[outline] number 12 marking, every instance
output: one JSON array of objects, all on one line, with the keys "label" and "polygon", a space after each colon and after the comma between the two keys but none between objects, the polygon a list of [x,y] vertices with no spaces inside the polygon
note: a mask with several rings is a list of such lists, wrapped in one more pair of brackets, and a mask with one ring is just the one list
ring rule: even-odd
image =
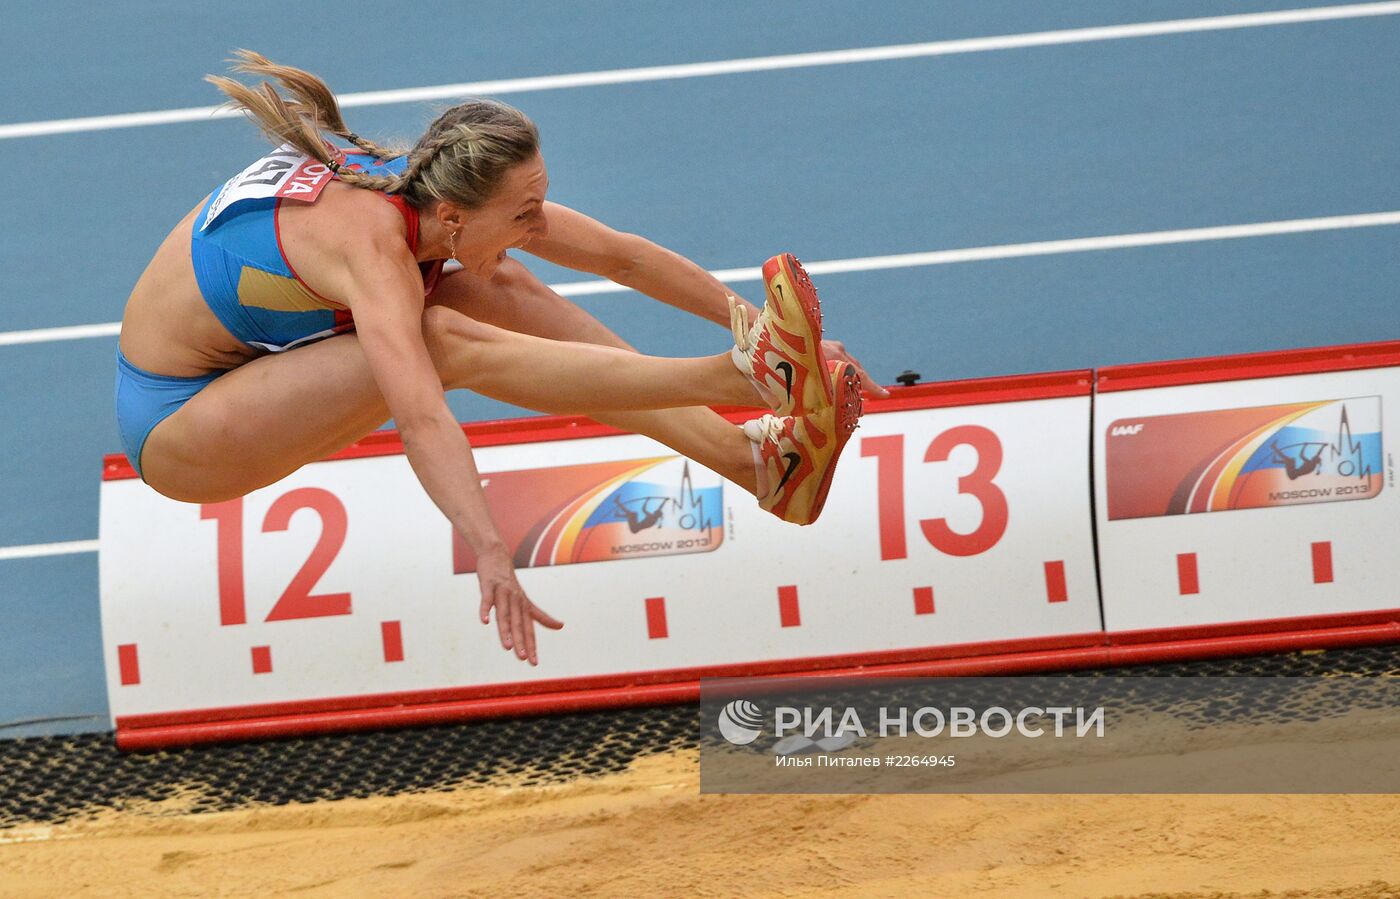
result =
[{"label": "number 12 marking", "polygon": [[[348,528],[348,518],[344,506],[335,495],[321,488],[298,488],[280,497],[269,508],[262,525],[263,533],[288,530],[292,514],[306,507],[316,512],[322,521],[321,535],[307,560],[291,581],[265,620],[269,622],[351,614],[351,593],[311,594],[312,590],[332,563],[343,546]],[[247,620],[244,569],[243,526],[244,508],[242,497],[230,501],[201,505],[201,520],[215,520],[217,527],[218,588],[221,625],[245,624]]]},{"label": "number 12 marking", "polygon": [[[958,479],[958,493],[973,496],[982,506],[982,522],[972,533],[962,534],[951,529],[944,518],[923,519],[919,523],[926,540],[937,550],[952,556],[972,556],[989,550],[1001,539],[1007,527],[1009,511],[1005,495],[992,479],[999,473],[1003,458],[1002,446],[995,433],[982,426],[962,425],[941,433],[930,443],[924,455],[925,463],[946,461],[955,447],[968,444],[976,451],[978,460],[974,470]],[[908,558],[905,520],[904,455],[904,435],[885,435],[861,439],[861,456],[877,459],[878,514],[881,560]]]}]

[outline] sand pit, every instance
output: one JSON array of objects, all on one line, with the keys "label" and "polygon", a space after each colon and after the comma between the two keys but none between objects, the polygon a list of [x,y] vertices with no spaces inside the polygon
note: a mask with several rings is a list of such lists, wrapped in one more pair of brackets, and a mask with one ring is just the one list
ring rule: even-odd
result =
[{"label": "sand pit", "polygon": [[188,815],[172,804],[102,814],[89,821],[0,831],[0,897],[308,896],[808,896],[831,895],[894,896],[1267,897],[1317,896],[1357,899],[1400,896],[1400,795],[1052,796],[747,796],[699,795],[698,755],[685,751],[642,758],[623,773],[554,786],[493,787]]}]

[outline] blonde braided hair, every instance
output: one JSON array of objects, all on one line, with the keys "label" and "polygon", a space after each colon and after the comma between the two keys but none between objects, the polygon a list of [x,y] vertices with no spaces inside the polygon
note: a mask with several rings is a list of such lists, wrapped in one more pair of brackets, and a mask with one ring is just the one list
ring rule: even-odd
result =
[{"label": "blonde braided hair", "polygon": [[[539,149],[538,128],[521,111],[498,101],[482,99],[463,102],[444,111],[411,149],[380,146],[349,130],[333,93],[321,78],[295,67],[276,64],[255,51],[237,50],[234,71],[275,79],[292,97],[286,98],[267,80],[252,88],[227,76],[209,75],[205,77],[228,97],[230,106],[242,110],[276,144],[287,144],[337,171],[337,178],[356,187],[402,195],[413,206],[421,209],[436,199],[467,208],[477,208],[491,196],[507,169],[532,157]],[[328,132],[384,161],[408,153],[408,163],[402,175],[371,175],[336,166],[336,148],[323,138]]]}]

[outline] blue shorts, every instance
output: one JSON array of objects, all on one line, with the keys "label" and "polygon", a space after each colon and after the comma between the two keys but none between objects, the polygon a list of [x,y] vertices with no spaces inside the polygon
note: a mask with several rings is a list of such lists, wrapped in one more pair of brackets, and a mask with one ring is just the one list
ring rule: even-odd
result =
[{"label": "blue shorts", "polygon": [[154,374],[132,365],[118,348],[115,398],[118,427],[126,456],[137,473],[141,475],[140,455],[149,434],[162,421],[175,412],[197,393],[224,373],[220,372],[196,377],[177,377]]}]

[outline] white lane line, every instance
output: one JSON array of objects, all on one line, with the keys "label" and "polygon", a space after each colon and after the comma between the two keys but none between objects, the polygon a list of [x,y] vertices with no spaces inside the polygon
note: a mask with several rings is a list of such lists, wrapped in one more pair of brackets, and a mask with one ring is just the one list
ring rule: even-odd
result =
[{"label": "white lane line", "polygon": [[97,552],[99,547],[98,540],[70,541],[69,542],[7,547],[0,547],[0,561]]},{"label": "white lane line", "polygon": [[[1318,22],[1400,14],[1400,0],[1071,29],[908,44],[735,59],[707,62],[610,70],[349,93],[338,96],[343,108],[452,99],[476,95],[493,95],[738,74],[765,71],[872,62],[1192,33]],[[238,114],[219,105],[7,124],[0,125],[0,140],[230,118]]]},{"label": "white lane line", "polygon": [[[803,262],[803,267],[813,276],[1083,252],[1280,235],[1400,224],[1400,211],[1150,232],[869,257]],[[560,295],[575,296],[622,292],[630,289],[611,282],[597,280],[550,285]],[[761,267],[714,270],[711,275],[724,282],[761,281]],[[6,335],[0,334],[0,345]]]},{"label": "white lane line", "polygon": [[53,342],[57,341],[116,336],[120,333],[120,322],[107,323],[49,328],[7,332],[0,332],[0,346]]},{"label": "white lane line", "polygon": [[[1049,255],[1145,247],[1393,225],[1400,225],[1400,211],[1385,212],[1103,236],[890,255],[804,262],[804,268],[812,275],[838,274]],[[0,347],[118,335],[120,322],[5,332],[0,332]],[[631,289],[608,280],[591,280],[548,285],[562,296],[582,296],[626,292]],[[760,266],[710,271],[713,276],[725,283],[735,283],[762,280]]]}]

